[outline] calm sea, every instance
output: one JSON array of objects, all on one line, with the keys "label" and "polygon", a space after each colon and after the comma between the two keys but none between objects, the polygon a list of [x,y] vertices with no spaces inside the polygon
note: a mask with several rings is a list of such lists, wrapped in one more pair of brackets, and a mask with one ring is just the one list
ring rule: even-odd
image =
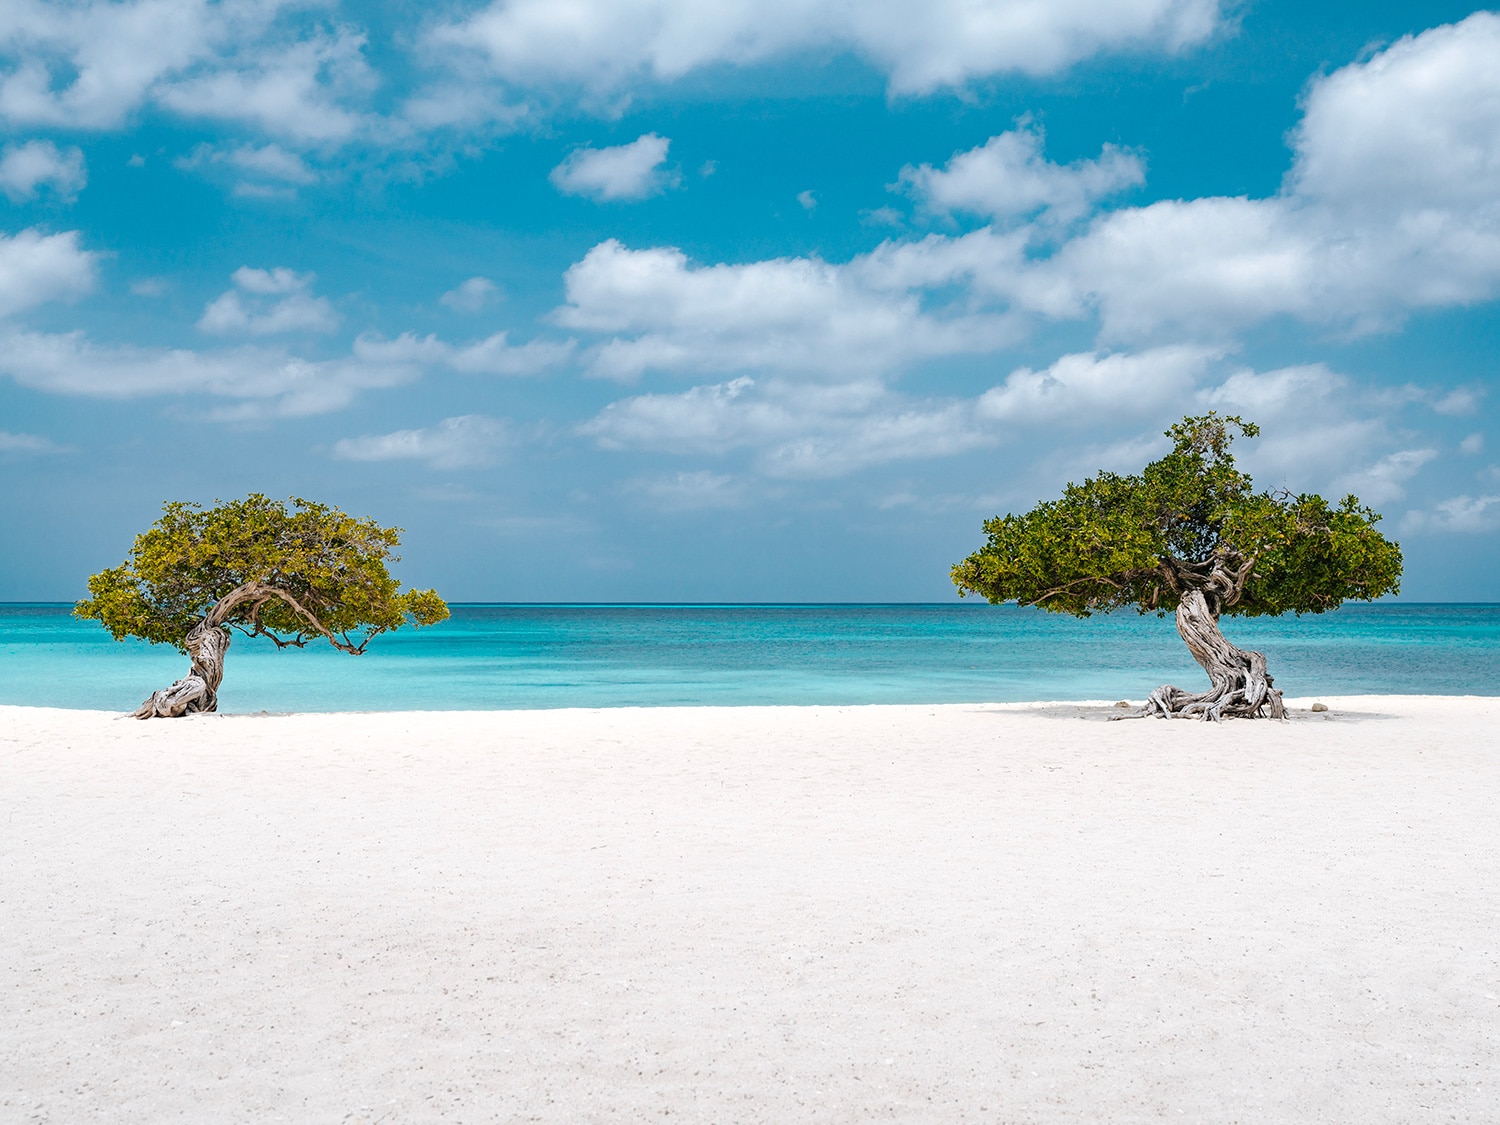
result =
[{"label": "calm sea", "polygon": [[[352,657],[323,646],[277,652],[267,642],[235,637],[220,702],[224,711],[489,709],[688,705],[908,703],[1138,698],[1164,681],[1190,688],[1204,681],[1167,619],[1124,613],[1081,621],[1012,606],[961,603],[924,605],[462,605],[443,626],[379,636],[364,656]],[[1273,675],[1288,695],[1399,693],[1500,695],[1500,605],[1398,604],[1347,607],[1325,615],[1225,622],[1231,640],[1267,653]],[[113,642],[99,625],[72,619],[68,605],[0,604],[0,703],[126,710],[186,671],[187,659],[166,646]]]}]

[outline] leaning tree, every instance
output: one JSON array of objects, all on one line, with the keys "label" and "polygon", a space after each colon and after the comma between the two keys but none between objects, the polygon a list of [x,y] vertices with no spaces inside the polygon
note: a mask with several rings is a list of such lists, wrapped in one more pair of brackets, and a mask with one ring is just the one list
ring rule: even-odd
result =
[{"label": "leaning tree", "polygon": [[348,654],[362,653],[373,636],[410,622],[422,626],[446,619],[449,608],[433,589],[404,591],[388,571],[401,531],[299,498],[287,505],[255,493],[247,498],[204,509],[194,503],[168,502],[159,521],[136,538],[127,562],[89,578],[90,598],[76,604],[75,615],[101,621],[117,641],[130,637],[174,645],[190,657],[190,674],[145,700],[134,715],[142,719],[215,711],[232,630],[271,639],[279,648],[300,647],[319,637]]},{"label": "leaning tree", "polygon": [[1133,605],[1142,613],[1175,611],[1178,631],[1212,683],[1208,692],[1193,693],[1168,685],[1156,689],[1135,716],[1223,718],[1285,715],[1282,701],[1261,653],[1239,649],[1225,638],[1218,626],[1220,615],[1247,616],[1324,612],[1348,600],[1370,600],[1397,591],[1403,562],[1399,547],[1374,528],[1380,517],[1350,494],[1335,508],[1318,495],[1255,490],[1250,477],[1236,468],[1229,450],[1236,429],[1249,438],[1259,434],[1256,425],[1213,413],[1184,419],[1167,431],[1174,449],[1133,476],[1101,472],[1025,513],[986,520],[987,545],[951,569],[958,591],[1084,617]]}]

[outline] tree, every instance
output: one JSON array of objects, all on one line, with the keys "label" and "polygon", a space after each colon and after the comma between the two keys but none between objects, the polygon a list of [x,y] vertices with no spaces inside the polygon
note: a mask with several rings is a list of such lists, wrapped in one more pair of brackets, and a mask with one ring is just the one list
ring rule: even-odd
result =
[{"label": "tree", "polygon": [[1369,600],[1398,591],[1402,564],[1401,548],[1375,530],[1380,517],[1350,494],[1335,508],[1318,495],[1255,491],[1250,477],[1236,468],[1229,450],[1236,430],[1248,438],[1259,434],[1254,424],[1214,414],[1185,418],[1167,431],[1173,450],[1134,476],[1101,472],[1026,513],[986,520],[987,545],[951,569],[960,594],[979,593],[993,603],[1012,601],[1082,617],[1134,605],[1140,612],[1175,613],[1178,631],[1212,683],[1209,692],[1193,693],[1168,685],[1157,689],[1132,717],[1284,717],[1284,707],[1262,654],[1237,648],[1220,633],[1219,617],[1320,613],[1349,600]]},{"label": "tree", "polygon": [[446,603],[432,590],[402,591],[387,569],[402,532],[308,500],[294,499],[291,506],[254,493],[246,498],[205,509],[194,503],[168,502],[159,521],[136,538],[127,562],[89,578],[90,598],[76,603],[75,616],[101,621],[117,641],[130,637],[174,645],[190,657],[190,674],[149,697],[134,714],[139,719],[215,711],[232,631],[270,638],[279,648],[300,647],[320,637],[342,651],[359,655],[374,636],[407,623],[430,625],[449,617]]}]

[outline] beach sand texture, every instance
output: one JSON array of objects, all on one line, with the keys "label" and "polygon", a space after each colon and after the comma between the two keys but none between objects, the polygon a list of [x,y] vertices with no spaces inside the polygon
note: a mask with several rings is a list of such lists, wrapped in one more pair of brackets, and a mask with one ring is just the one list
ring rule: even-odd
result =
[{"label": "beach sand texture", "polygon": [[986,705],[248,716],[140,723],[98,713],[0,707],[0,1118],[7,1122],[799,1121],[1066,1122],[1480,1122],[1500,1117],[1500,699],[1334,698],[1327,716],[1299,709],[1290,723],[1103,722],[1107,707]]}]

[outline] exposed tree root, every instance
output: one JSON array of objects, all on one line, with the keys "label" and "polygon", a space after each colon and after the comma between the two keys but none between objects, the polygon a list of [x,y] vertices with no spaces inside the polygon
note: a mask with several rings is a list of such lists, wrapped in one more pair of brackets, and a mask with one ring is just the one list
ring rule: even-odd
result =
[{"label": "exposed tree root", "polygon": [[[243,584],[222,597],[202,620],[190,630],[183,642],[192,663],[187,676],[152,694],[133,714],[137,719],[176,718],[187,714],[215,712],[217,705],[217,692],[223,680],[225,659],[231,640],[230,629],[224,624],[239,607],[249,604],[250,612],[248,619],[230,623],[248,635],[269,637],[279,647],[302,647],[308,636],[321,635],[341,650],[354,653],[363,651],[363,643],[355,644],[345,635],[335,635],[322,625],[314,614],[289,592],[268,583],[251,581]],[[259,608],[273,601],[278,601],[292,608],[306,623],[306,631],[290,639],[283,639],[260,626]]]},{"label": "exposed tree root", "polygon": [[1192,693],[1168,684],[1155,690],[1139,710],[1113,718],[1161,717],[1166,718],[1194,718],[1216,721],[1231,717],[1284,719],[1285,712],[1281,694],[1267,673],[1264,654],[1240,649],[1229,642],[1218,628],[1216,608],[1201,589],[1185,592],[1176,611],[1177,628],[1194,657],[1210,677],[1211,687],[1208,692]]},{"label": "exposed tree root", "polygon": [[217,706],[217,691],[223,679],[225,656],[230,645],[231,635],[228,629],[205,618],[189,632],[184,642],[191,660],[191,673],[166,688],[154,692],[133,714],[139,719],[180,717],[187,714],[214,712]]}]

